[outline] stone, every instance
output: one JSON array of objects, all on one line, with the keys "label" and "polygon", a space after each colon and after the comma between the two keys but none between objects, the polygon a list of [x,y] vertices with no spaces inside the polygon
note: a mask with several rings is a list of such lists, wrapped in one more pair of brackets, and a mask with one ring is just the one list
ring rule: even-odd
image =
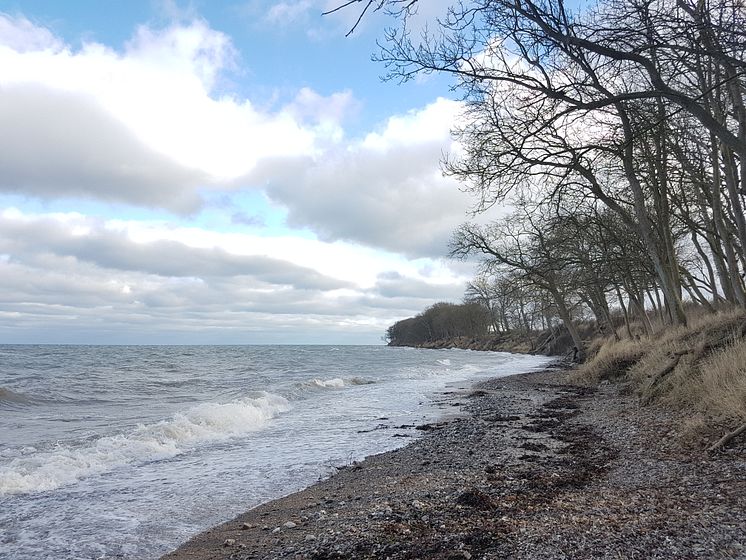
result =
[{"label": "stone", "polygon": [[292,529],[297,527],[297,524],[291,521],[289,521],[283,524],[284,529],[285,528],[288,529]]},{"label": "stone", "polygon": [[224,547],[230,547],[235,545],[236,541],[235,539],[229,538],[225,540],[223,544]]}]

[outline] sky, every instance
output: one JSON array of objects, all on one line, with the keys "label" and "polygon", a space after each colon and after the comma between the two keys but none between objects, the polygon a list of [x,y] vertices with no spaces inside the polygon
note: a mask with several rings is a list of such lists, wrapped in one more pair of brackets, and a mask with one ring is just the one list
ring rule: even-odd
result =
[{"label": "sky", "polygon": [[[450,233],[468,218],[474,201],[440,171],[443,155],[458,149],[449,133],[462,108],[443,76],[425,76],[404,84],[381,81],[384,65],[370,60],[389,20],[380,13],[367,17],[350,37],[344,37],[357,16],[356,6],[329,16],[320,15],[336,3],[322,0],[255,1],[79,0],[0,1],[0,343],[147,344],[381,344],[386,327],[438,301],[460,301],[473,266],[445,258]],[[420,24],[444,10],[443,2],[432,0],[414,22]]]}]

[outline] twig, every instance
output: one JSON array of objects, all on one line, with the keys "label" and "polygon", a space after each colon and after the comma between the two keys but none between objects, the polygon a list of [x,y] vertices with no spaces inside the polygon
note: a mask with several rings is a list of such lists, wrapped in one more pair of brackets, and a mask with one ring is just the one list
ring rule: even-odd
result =
[{"label": "twig", "polygon": [[710,452],[714,452],[719,450],[729,443],[730,441],[746,431],[746,422],[736,429],[726,434],[718,441],[714,444],[709,447],[707,451]]}]

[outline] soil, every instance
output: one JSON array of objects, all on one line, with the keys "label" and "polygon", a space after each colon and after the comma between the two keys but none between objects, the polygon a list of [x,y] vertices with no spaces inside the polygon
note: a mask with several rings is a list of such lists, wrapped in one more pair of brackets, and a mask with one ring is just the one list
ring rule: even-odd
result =
[{"label": "soil", "polygon": [[692,442],[682,438],[686,417],[658,408],[642,407],[623,385],[605,384],[593,389],[569,384],[562,368],[496,379],[481,383],[469,392],[447,396],[460,404],[463,414],[417,428],[418,438],[405,447],[340,468],[335,475],[307,489],[256,508],[202,534],[162,558],[170,560],[238,559],[516,559],[665,558],[688,559],[746,558],[746,445],[743,438],[719,454],[706,453],[707,441]]}]

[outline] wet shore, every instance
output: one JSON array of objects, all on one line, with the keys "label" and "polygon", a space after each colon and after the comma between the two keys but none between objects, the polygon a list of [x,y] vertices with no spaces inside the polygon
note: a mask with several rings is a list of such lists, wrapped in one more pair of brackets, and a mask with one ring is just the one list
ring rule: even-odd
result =
[{"label": "wet shore", "polygon": [[[335,475],[295,494],[264,504],[196,537],[162,558],[172,560],[293,558],[298,559],[442,559],[687,558],[746,558],[746,446],[740,443],[717,455],[707,455],[704,441],[684,444],[680,434],[686,419],[657,408],[641,408],[622,385],[605,385],[596,389],[567,384],[562,368],[481,382],[471,390],[447,396],[464,413],[416,428],[424,435],[402,448],[341,467]],[[394,430],[404,438],[413,431],[409,426]]]}]

